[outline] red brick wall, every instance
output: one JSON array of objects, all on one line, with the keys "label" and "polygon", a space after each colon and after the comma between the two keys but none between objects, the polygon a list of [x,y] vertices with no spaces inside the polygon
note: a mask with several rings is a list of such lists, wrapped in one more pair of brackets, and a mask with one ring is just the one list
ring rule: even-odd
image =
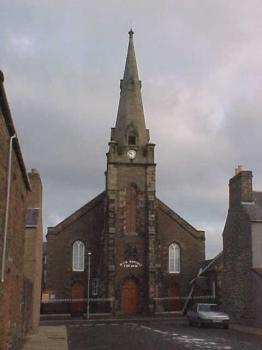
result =
[{"label": "red brick wall", "polygon": [[[25,218],[27,191],[22,172],[15,152],[13,150],[12,155],[11,190],[10,197],[9,221],[6,251],[5,279],[4,283],[0,283],[0,349],[3,350],[12,344],[17,344],[20,340],[23,334],[23,315],[21,311],[23,303],[23,282],[24,284],[23,271],[24,239],[25,223]],[[0,112],[0,207],[0,252],[2,260],[3,238],[6,202],[7,184],[8,161],[10,136],[5,124],[2,113]]]}]

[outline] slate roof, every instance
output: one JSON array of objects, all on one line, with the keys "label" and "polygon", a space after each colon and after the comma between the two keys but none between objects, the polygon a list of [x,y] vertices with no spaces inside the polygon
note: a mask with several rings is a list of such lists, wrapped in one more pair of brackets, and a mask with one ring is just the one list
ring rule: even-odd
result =
[{"label": "slate roof", "polygon": [[213,271],[211,270],[216,270],[216,267],[223,264],[223,251],[220,252],[220,253],[216,255],[213,259],[206,260],[202,267],[202,270],[201,275],[206,272]]},{"label": "slate roof", "polygon": [[84,215],[98,205],[104,200],[106,191],[104,191],[98,195],[86,204],[77,210],[69,216],[55,226],[51,227],[48,227],[48,232],[46,236],[59,233],[60,232],[80,218],[80,217]]},{"label": "slate roof", "polygon": [[250,220],[250,221],[257,222],[262,222],[262,192],[253,191],[253,202],[242,202],[242,205],[248,216]]}]

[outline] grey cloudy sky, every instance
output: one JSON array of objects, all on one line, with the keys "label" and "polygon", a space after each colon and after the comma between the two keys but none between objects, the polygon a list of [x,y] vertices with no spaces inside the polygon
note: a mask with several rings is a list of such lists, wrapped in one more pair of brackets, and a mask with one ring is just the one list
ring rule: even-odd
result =
[{"label": "grey cloudy sky", "polygon": [[143,86],[143,99],[147,125],[151,133],[151,141],[156,143],[157,179],[157,196],[197,228],[206,231],[207,257],[213,257],[222,247],[221,236],[228,205],[228,180],[234,173],[234,168],[238,163],[253,171],[255,189],[262,189],[261,139],[262,123],[262,20],[262,0],[93,0],[0,0],[0,67],[5,75],[5,87],[28,169],[37,167],[41,173],[44,186],[44,227],[54,225],[84,204],[104,189],[104,172],[106,165],[107,144],[110,137],[110,129],[115,124],[119,95],[119,80],[123,75],[128,39],[127,33],[131,25],[135,32],[134,40],[140,76]]}]

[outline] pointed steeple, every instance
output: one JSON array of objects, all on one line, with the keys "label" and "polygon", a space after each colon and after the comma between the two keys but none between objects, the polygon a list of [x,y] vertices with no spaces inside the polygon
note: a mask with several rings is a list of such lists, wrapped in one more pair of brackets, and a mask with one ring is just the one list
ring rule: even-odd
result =
[{"label": "pointed steeple", "polygon": [[129,32],[129,43],[125,67],[124,76],[120,83],[120,98],[115,129],[114,135],[113,139],[120,145],[126,145],[130,144],[129,135],[131,135],[135,141],[135,144],[140,145],[145,145],[149,142],[147,130],[146,130],[141,93],[141,82],[139,79],[133,40],[133,33],[132,28]]}]

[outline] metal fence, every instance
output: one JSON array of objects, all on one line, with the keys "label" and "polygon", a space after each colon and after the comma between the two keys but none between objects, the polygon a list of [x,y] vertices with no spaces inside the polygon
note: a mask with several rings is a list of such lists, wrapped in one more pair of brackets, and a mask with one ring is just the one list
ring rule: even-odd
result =
[{"label": "metal fence", "polygon": [[[66,299],[58,298],[54,298],[47,300],[42,300],[41,307],[41,313],[46,315],[51,314],[65,314],[78,315],[82,315],[86,313],[88,308],[88,301],[86,298],[82,299],[78,299],[64,298]],[[89,310],[90,314],[112,314],[114,309],[114,298],[89,298]]]},{"label": "metal fence", "polygon": [[[195,303],[216,303],[216,297],[212,295],[203,296],[171,297],[161,297],[153,298],[153,306],[151,312],[154,314],[183,313]],[[72,316],[77,316],[86,315],[88,308],[88,298],[81,299],[63,298],[51,298],[48,300],[42,300],[41,307],[41,315],[60,314],[69,314]],[[114,314],[115,308],[115,302],[114,298],[89,298],[89,311],[90,315],[109,314],[107,315]]]},{"label": "metal fence", "polygon": [[175,297],[163,297],[153,298],[154,304],[154,311],[156,314],[165,313],[185,313],[187,309],[191,307],[194,303],[216,303],[216,297],[213,295],[203,295],[205,296]]}]

